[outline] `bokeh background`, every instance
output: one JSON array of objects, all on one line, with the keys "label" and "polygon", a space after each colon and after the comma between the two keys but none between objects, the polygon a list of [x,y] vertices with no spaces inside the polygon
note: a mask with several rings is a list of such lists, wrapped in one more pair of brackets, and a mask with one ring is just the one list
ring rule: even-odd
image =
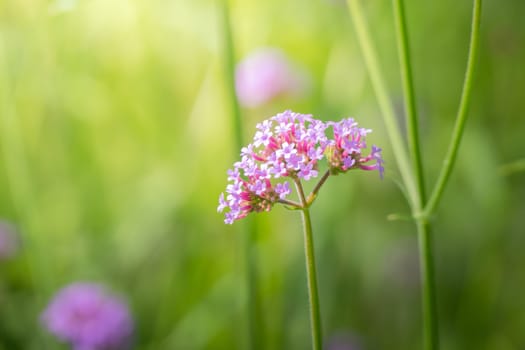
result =
[{"label": "bokeh background", "polygon": [[[245,233],[247,226],[254,242],[250,253],[255,263],[259,326],[259,349],[308,349],[310,342],[303,246],[299,214],[279,207],[248,222],[227,226],[216,210],[218,196],[226,184],[226,171],[235,160],[236,149],[225,77],[220,2],[208,0],[55,0],[0,0],[0,214],[3,230],[15,232],[17,251],[0,261],[0,349],[68,349],[45,331],[38,318],[55,291],[77,280],[101,283],[127,300],[136,324],[135,349],[249,349],[249,327],[247,313]],[[325,339],[352,339],[352,349],[417,349],[422,344],[416,234],[403,196],[397,185],[399,177],[344,0],[280,1],[234,0],[231,9],[237,61],[260,47],[280,48],[310,79],[302,96],[286,96],[257,107],[242,109],[246,141],[252,137],[256,123],[287,108],[328,121],[354,115],[362,126],[374,129],[368,141],[383,147],[387,176],[382,182],[375,173],[355,172],[329,179],[312,210]],[[484,2],[479,56],[469,119],[456,167],[434,221],[440,334],[443,349],[525,349],[525,236],[525,139],[525,69],[525,1],[508,0]],[[466,60],[471,11],[471,1],[424,1],[406,0],[426,172],[429,185],[433,184],[445,153],[457,109]],[[393,100],[401,116],[403,107],[390,1],[367,1],[365,8]]]}]

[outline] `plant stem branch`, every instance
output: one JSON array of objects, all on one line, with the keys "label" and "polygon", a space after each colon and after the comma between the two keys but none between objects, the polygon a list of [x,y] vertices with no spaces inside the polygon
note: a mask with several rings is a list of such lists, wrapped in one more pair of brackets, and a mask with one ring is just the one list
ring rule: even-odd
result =
[{"label": "plant stem branch", "polygon": [[330,170],[327,170],[323,175],[312,191],[308,196],[306,201],[308,206],[309,206],[313,203],[317,196],[320,189],[326,181],[330,175]]},{"label": "plant stem branch", "polygon": [[417,113],[413,83],[412,70],[406,20],[404,6],[404,0],[393,0],[394,16],[396,27],[397,46],[399,57],[400,68],[403,86],[407,130],[409,149],[411,157],[413,170],[416,178],[419,196],[419,210],[424,205],[426,198],[424,177],[420,143]]},{"label": "plant stem branch", "polygon": [[305,198],[303,189],[300,180],[296,178],[294,181],[303,207],[301,210],[304,236],[307,282],[309,298],[310,318],[311,325],[312,347],[313,350],[322,350],[322,332],[317,281],[314,247],[312,228],[309,208]]},{"label": "plant stem branch", "polygon": [[472,87],[472,81],[475,65],[475,59],[477,54],[479,41],[479,32],[481,12],[482,0],[473,0],[473,10],[470,41],[469,46],[469,51],[465,76],[460,103],[453,132],[447,153],[444,159],[442,168],[428,202],[425,207],[424,213],[427,217],[433,214],[440,200],[454,165],[456,159],[457,153],[462,136],[467,116]]},{"label": "plant stem branch", "polygon": [[413,207],[419,200],[417,190],[404,142],[397,123],[393,107],[387,92],[386,85],[377,58],[377,54],[373,45],[362,9],[360,0],[347,0],[349,12],[353,22],[357,37],[373,87],[380,107],[387,132],[392,146],[393,152],[405,186],[409,200],[409,204]]},{"label": "plant stem branch", "polygon": [[298,209],[302,209],[303,208],[302,205],[294,201],[283,199],[279,199],[277,202],[282,204],[294,207]]},{"label": "plant stem branch", "polygon": [[422,297],[423,339],[424,350],[434,350],[439,348],[439,338],[436,305],[434,268],[433,263],[433,247],[430,226],[427,220],[421,213],[424,204],[426,200],[425,185],[423,167],[420,149],[417,114],[414,93],[411,63],[403,0],[393,0],[393,5],[397,36],[397,42],[405,103],[407,131],[411,161],[417,184],[418,202],[412,208],[414,218],[415,217],[418,235],[420,262],[420,269]]},{"label": "plant stem branch", "polygon": [[295,183],[296,188],[300,201],[302,208],[307,208],[307,203],[303,187],[299,178],[295,177],[293,177],[294,185]]}]

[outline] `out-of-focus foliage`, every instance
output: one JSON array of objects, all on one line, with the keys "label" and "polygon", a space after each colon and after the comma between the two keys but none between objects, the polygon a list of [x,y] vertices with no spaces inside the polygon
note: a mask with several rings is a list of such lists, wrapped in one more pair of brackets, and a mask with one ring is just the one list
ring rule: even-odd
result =
[{"label": "out-of-focus foliage", "polygon": [[[0,349],[64,349],[40,326],[39,315],[56,291],[75,280],[103,283],[128,299],[136,324],[135,349],[247,349],[247,324],[242,239],[236,226],[225,226],[216,210],[218,196],[226,184],[226,171],[235,159],[223,67],[220,13],[217,1],[113,0],[4,0],[0,2],[0,219],[15,226],[21,243],[16,258],[0,262]],[[310,95],[301,99],[281,99],[258,109],[244,110],[246,139],[252,136],[255,123],[287,108],[320,118],[336,120],[350,115],[374,130],[370,142],[383,146],[387,169],[385,181],[357,172],[330,178],[312,209],[325,338],[348,333],[365,349],[412,349],[420,347],[420,313],[416,233],[410,221],[387,221],[388,214],[406,215],[408,211],[397,181],[399,176],[343,1],[233,1],[231,8],[238,60],[259,47],[278,47],[311,75]],[[521,349],[525,348],[524,254],[525,172],[500,171],[502,166],[524,158],[525,24],[525,2],[519,0],[484,3],[481,45],[471,110],[457,165],[435,219],[436,263],[441,342],[444,349]],[[445,152],[457,108],[466,59],[471,10],[469,1],[410,1],[406,2],[424,157],[429,186],[433,183]],[[260,214],[255,221],[257,269],[266,349],[306,349],[309,345],[307,297],[299,214],[280,207],[268,214]],[[390,1],[367,1],[366,10],[394,102],[402,114],[402,99]]]}]

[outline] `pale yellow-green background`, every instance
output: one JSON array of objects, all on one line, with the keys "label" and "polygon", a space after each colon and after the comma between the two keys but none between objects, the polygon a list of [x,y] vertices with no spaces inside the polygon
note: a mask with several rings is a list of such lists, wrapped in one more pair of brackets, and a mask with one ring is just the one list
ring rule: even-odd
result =
[{"label": "pale yellow-green background", "polygon": [[[0,264],[0,349],[67,349],[44,332],[37,318],[55,291],[73,281],[97,281],[128,299],[137,326],[136,349],[248,349],[242,238],[236,225],[226,226],[216,211],[218,195],[226,186],[226,171],[236,159],[224,72],[222,29],[219,2],[204,0],[0,0],[0,218],[15,225],[23,239],[19,257]],[[420,349],[420,311],[415,230],[409,221],[388,221],[388,214],[408,215],[408,209],[396,183],[400,179],[344,1],[236,1],[231,4],[237,59],[262,46],[278,47],[311,76],[310,94],[298,99],[282,99],[257,109],[243,110],[246,141],[252,137],[255,123],[288,108],[328,121],[354,115],[362,126],[374,129],[368,141],[383,147],[387,177],[381,182],[376,173],[352,172],[329,180],[312,210],[325,338],[344,333],[359,338],[364,349]],[[525,254],[525,172],[507,165],[525,157],[525,101],[525,5],[524,1],[484,1],[480,50],[469,119],[456,167],[434,220],[440,333],[443,349],[523,349],[525,345]],[[466,61],[471,5],[470,1],[411,1],[406,2],[425,167],[429,186],[433,183],[445,152],[457,108]],[[258,215],[255,247],[263,325],[263,349],[308,349],[310,342],[302,237],[298,214],[277,206],[272,212]],[[401,116],[402,98],[390,1],[363,1],[393,100]]]}]

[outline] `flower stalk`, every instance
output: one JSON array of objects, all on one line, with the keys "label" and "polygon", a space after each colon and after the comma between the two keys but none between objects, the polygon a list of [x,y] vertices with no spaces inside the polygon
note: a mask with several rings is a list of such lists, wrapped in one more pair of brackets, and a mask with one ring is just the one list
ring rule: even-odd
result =
[{"label": "flower stalk", "polygon": [[302,185],[299,179],[295,177],[294,182],[302,206],[301,211],[302,222],[303,226],[304,240],[305,257],[307,277],[307,284],[309,300],[310,321],[311,325],[312,347],[314,350],[318,350],[322,349],[322,333],[319,300],[317,282],[317,278],[312,228],[309,209],[309,205],[306,199]]},{"label": "flower stalk", "polygon": [[307,198],[306,202],[309,207],[313,202],[314,202],[317,197],[319,191],[322,186],[326,181],[330,175],[330,171],[328,170],[327,170],[314,188]]},{"label": "flower stalk", "polygon": [[436,184],[428,201],[426,201],[425,185],[418,130],[418,124],[412,77],[412,72],[403,0],[393,0],[393,5],[401,72],[405,101],[408,135],[408,139],[412,169],[408,168],[406,152],[394,116],[392,104],[388,96],[384,80],[366,23],[359,0],[348,0],[348,7],[353,20],[356,32],[381,110],[407,193],[407,198],[412,211],[412,216],[416,224],[418,235],[421,269],[423,328],[424,349],[429,350],[439,349],[439,344],[436,305],[436,295],[431,228],[428,220],[435,210],[438,204],[447,183],[455,161],[466,119],[472,85],[472,79],[479,38],[479,29],[481,9],[481,0],[474,0],[471,33],[467,66],[460,104],[454,129],[449,148]]},{"label": "flower stalk", "polygon": [[313,237],[309,208],[305,207],[301,211],[303,227],[304,237],[307,280],[309,300],[310,316],[312,340],[312,348],[315,350],[322,350],[322,334],[319,299],[317,284],[317,280],[315,259]]},{"label": "flower stalk", "polygon": [[397,45],[403,89],[405,108],[408,142],[413,171],[417,186],[417,202],[412,205],[413,216],[417,227],[420,261],[420,276],[422,296],[423,338],[423,348],[427,350],[439,349],[439,336],[437,323],[436,296],[433,257],[433,249],[431,229],[426,217],[421,214],[426,198],[425,184],[419,137],[418,122],[410,54],[406,20],[403,0],[393,0],[393,12],[396,28]]},{"label": "flower stalk", "polygon": [[416,180],[419,197],[418,200],[418,207],[421,207],[425,201],[426,194],[421,153],[421,146],[419,140],[419,133],[417,113],[414,88],[413,84],[412,67],[410,55],[410,51],[404,5],[404,0],[393,0],[394,17],[396,26],[396,33],[400,67],[403,89],[408,141],[411,161]]},{"label": "flower stalk", "polygon": [[[320,190],[330,176],[345,173],[353,170],[378,171],[382,178],[384,170],[381,149],[373,145],[368,155],[363,154],[366,147],[366,136],[371,130],[358,127],[358,123],[350,117],[337,122],[325,122],[315,119],[310,115],[299,114],[291,111],[285,111],[259,123],[252,143],[241,149],[241,160],[233,164],[234,168],[227,171],[229,183],[226,188],[226,193],[220,194],[218,212],[226,210],[225,223],[232,224],[254,212],[270,211],[275,204],[282,204],[289,209],[301,211],[303,225],[309,306],[311,324],[312,346],[314,350],[322,350],[322,332],[315,259],[312,227],[309,209],[317,197]],[[302,182],[317,178],[319,174],[319,161],[326,160],[328,168],[321,177],[310,194],[306,197]],[[290,181],[295,185],[299,202],[286,198],[291,194]]]},{"label": "flower stalk", "polygon": [[418,236],[420,267],[422,298],[423,334],[423,349],[428,350],[437,350],[439,347],[439,337],[436,304],[436,295],[433,250],[433,245],[429,222],[424,218],[420,218],[416,220]]},{"label": "flower stalk", "polygon": [[[255,222],[252,221],[241,227],[243,253],[245,272],[245,281],[247,305],[246,311],[248,322],[248,338],[249,348],[253,350],[262,349],[264,338],[261,333],[262,325],[261,308],[258,293],[257,281],[256,254],[254,247],[255,233],[257,228]],[[235,88],[235,48],[232,31],[232,26],[231,22],[229,0],[221,0],[222,20],[222,29],[224,50],[224,65],[227,91],[229,96],[231,112],[231,123],[234,133],[236,149],[242,147],[243,143],[243,127],[241,111]]]}]

